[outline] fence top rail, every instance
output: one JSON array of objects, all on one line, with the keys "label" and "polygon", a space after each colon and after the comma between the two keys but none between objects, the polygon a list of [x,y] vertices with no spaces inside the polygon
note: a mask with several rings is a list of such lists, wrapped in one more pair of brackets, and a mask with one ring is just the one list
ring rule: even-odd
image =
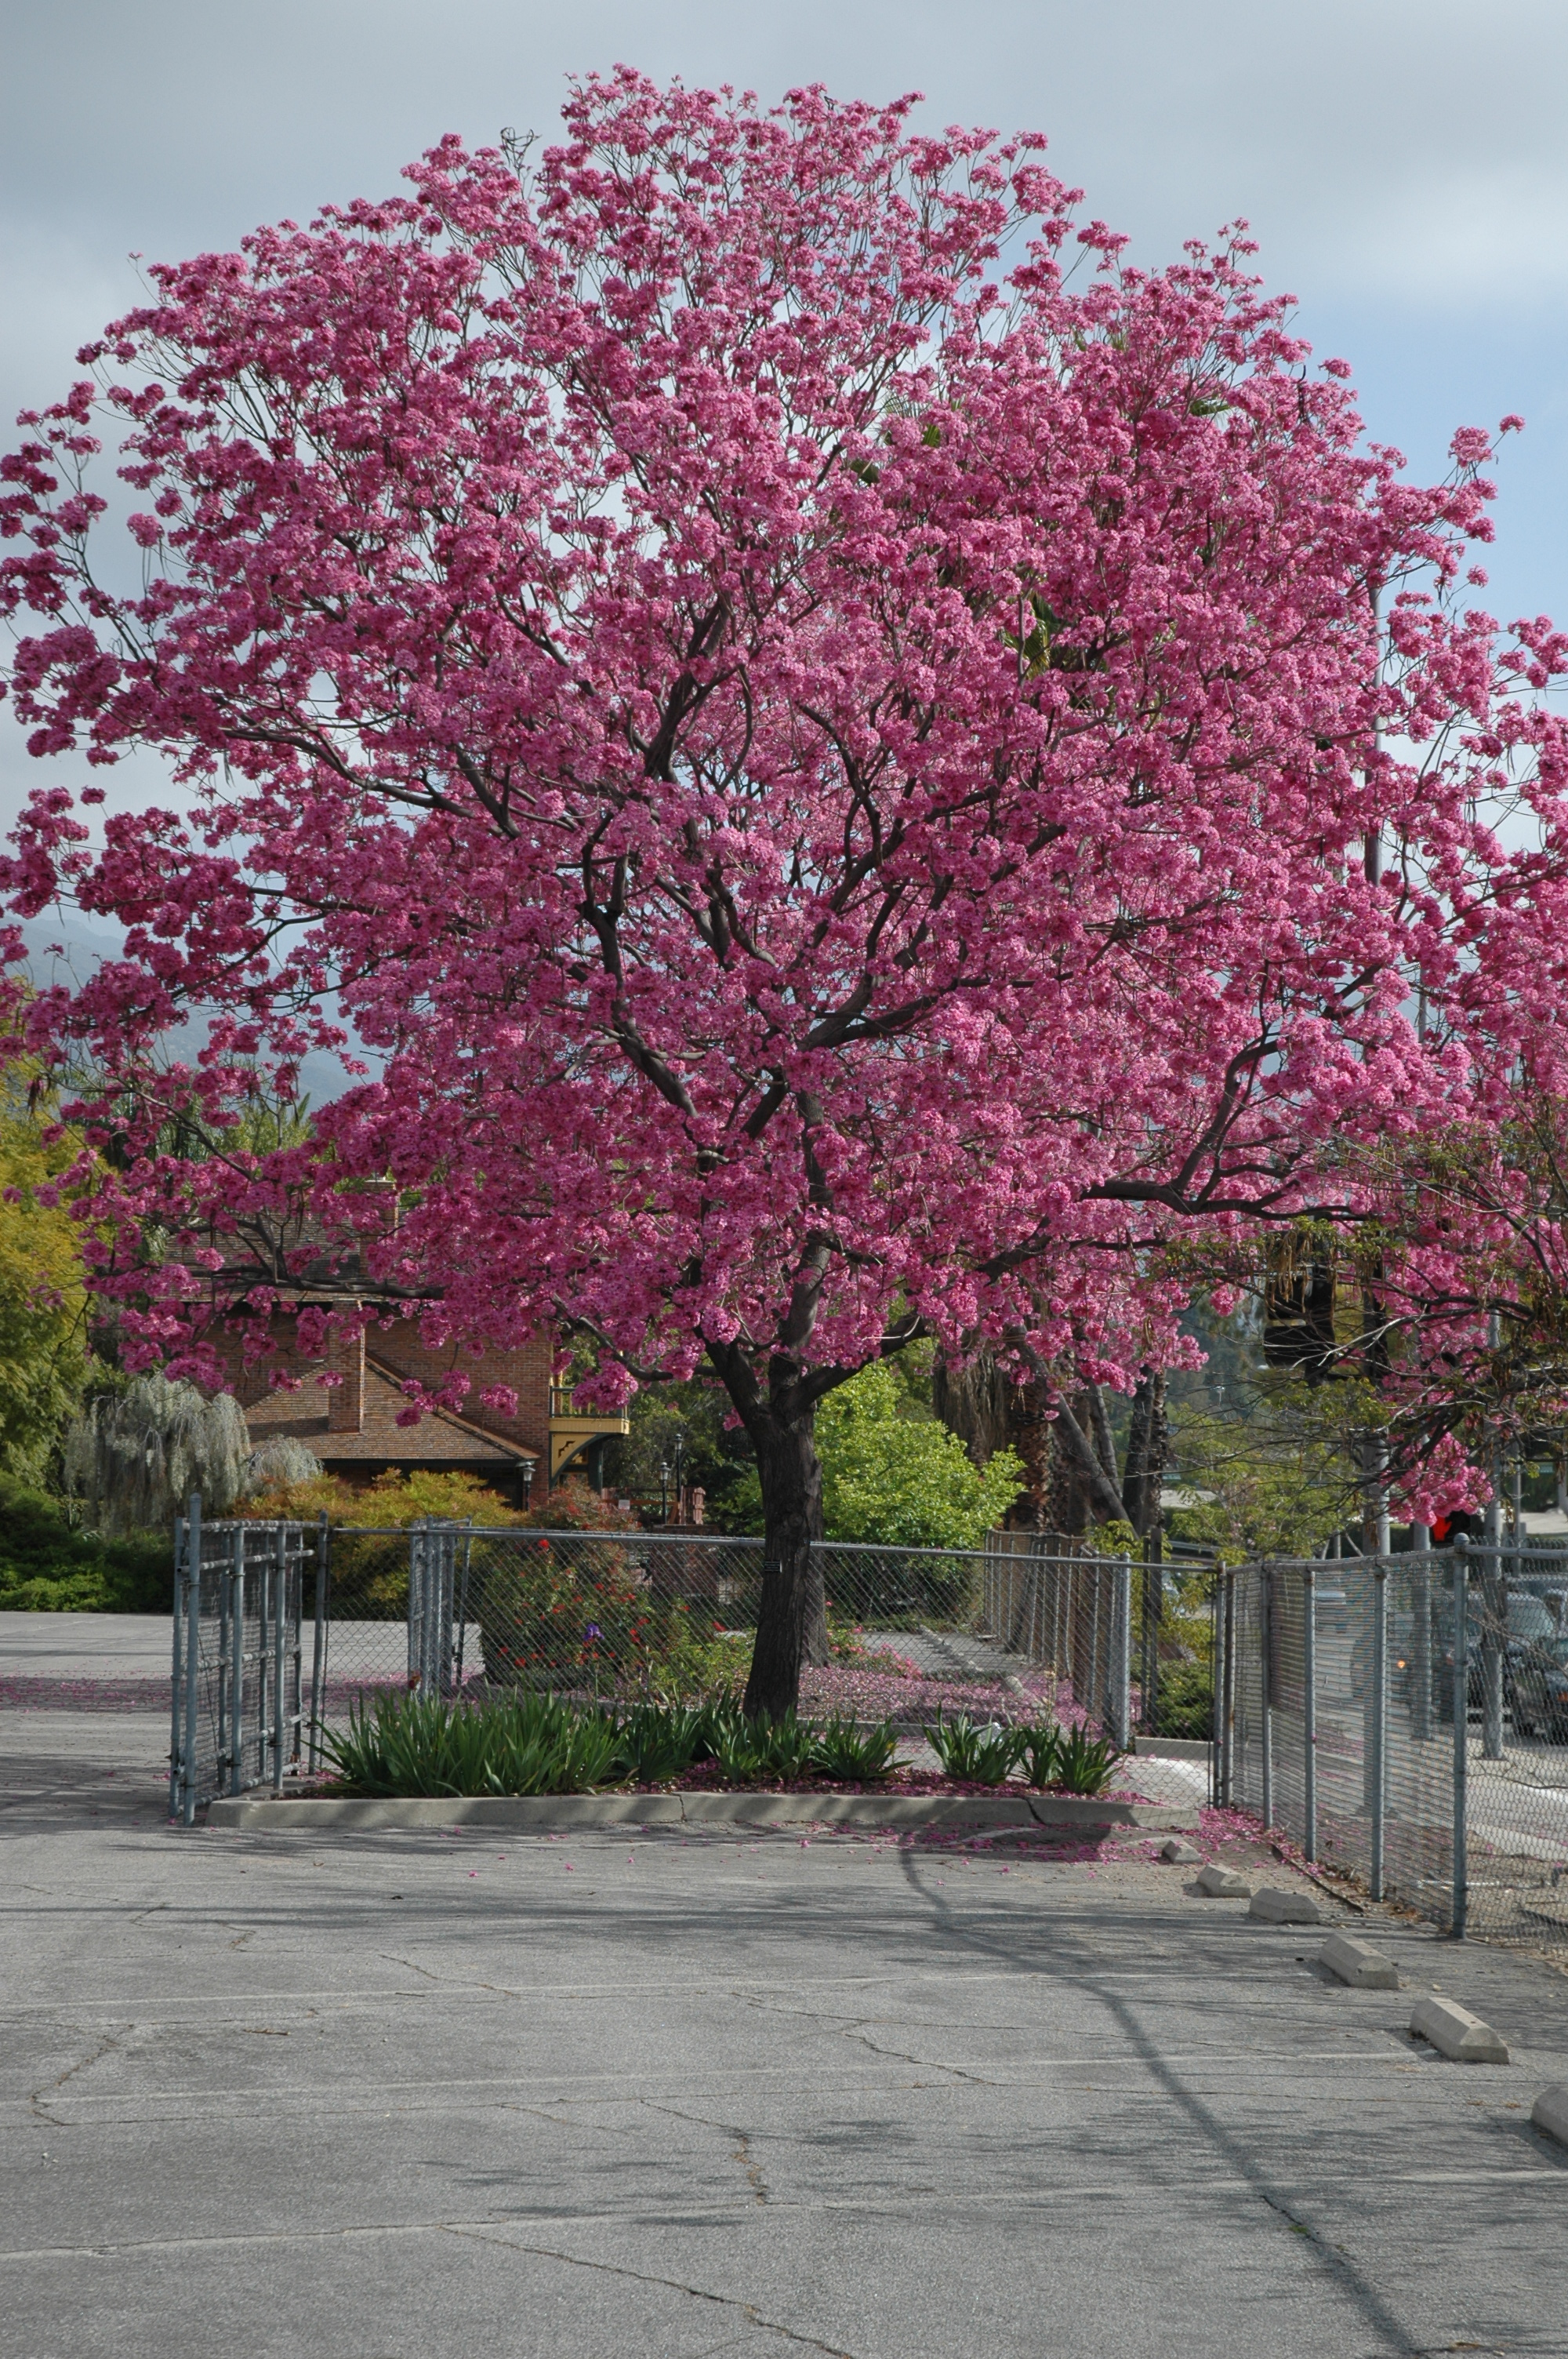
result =
[{"label": "fence top rail", "polygon": [[[718,1548],[762,1551],[766,1545],[762,1536],[680,1529],[618,1529],[545,1528],[534,1526],[487,1527],[432,1520],[406,1526],[384,1527],[338,1524],[330,1527],[331,1538],[402,1538],[429,1528],[465,1538],[522,1541],[564,1540],[579,1543],[601,1542],[621,1547],[669,1546],[686,1548]],[[979,1549],[913,1548],[895,1543],[825,1541],[816,1544],[840,1552],[985,1560],[986,1551]],[[256,1522],[247,1528],[266,1528]],[[1088,1562],[1113,1560],[1088,1559]]]},{"label": "fence top rail", "polygon": [[1238,1576],[1260,1572],[1311,1573],[1322,1580],[1375,1571],[1403,1573],[1419,1569],[1450,1569],[1461,1555],[1473,1564],[1476,1559],[1541,1564],[1562,1571],[1568,1582],[1568,1546],[1537,1549],[1521,1542],[1484,1543],[1465,1538],[1432,1549],[1359,1553],[1329,1559],[1273,1557],[1227,1564],[1227,1573]]}]

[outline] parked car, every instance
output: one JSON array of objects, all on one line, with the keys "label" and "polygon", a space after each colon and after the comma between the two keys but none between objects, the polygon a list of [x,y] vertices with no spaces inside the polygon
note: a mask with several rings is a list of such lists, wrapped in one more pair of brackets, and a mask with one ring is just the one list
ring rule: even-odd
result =
[{"label": "parked car", "polygon": [[[1549,1600],[1531,1592],[1510,1588],[1507,1603],[1507,1639],[1502,1650],[1503,1701],[1519,1734],[1527,1734],[1545,1717],[1542,1683],[1558,1660],[1552,1649],[1568,1646]],[[1432,1601],[1431,1676],[1433,1710],[1439,1721],[1453,1721],[1454,1660],[1451,1607],[1436,1596]],[[1414,1614],[1397,1609],[1390,1614],[1387,1658],[1390,1698],[1408,1704],[1413,1694],[1416,1628]],[[1482,1598],[1473,1591],[1466,1609],[1468,1702],[1472,1712],[1485,1708],[1485,1615]],[[1365,1698],[1370,1684],[1371,1636],[1364,1625],[1351,1651],[1351,1694],[1357,1702]],[[1528,1670],[1522,1706],[1519,1698],[1520,1676]]]},{"label": "parked car", "polygon": [[1512,1717],[1516,1734],[1528,1736],[1539,1734],[1554,1745],[1568,1744],[1568,1636],[1538,1640],[1521,1650],[1519,1658],[1510,1665]]},{"label": "parked car", "polygon": [[[1519,1734],[1530,1734],[1529,1702],[1525,1708],[1525,1722],[1520,1722],[1518,1686],[1520,1669],[1535,1664],[1538,1652],[1560,1642],[1559,1624],[1546,1601],[1530,1592],[1510,1589],[1507,1600],[1507,1636],[1501,1649],[1503,1703]],[[1484,1710],[1487,1631],[1482,1599],[1473,1591],[1467,1610],[1468,1661],[1467,1690],[1470,1710]],[[1450,1614],[1439,1613],[1434,1605],[1434,1623],[1441,1621],[1441,1638],[1436,1647],[1433,1675],[1438,1692],[1434,1699],[1441,1719],[1453,1720],[1454,1661]]]}]

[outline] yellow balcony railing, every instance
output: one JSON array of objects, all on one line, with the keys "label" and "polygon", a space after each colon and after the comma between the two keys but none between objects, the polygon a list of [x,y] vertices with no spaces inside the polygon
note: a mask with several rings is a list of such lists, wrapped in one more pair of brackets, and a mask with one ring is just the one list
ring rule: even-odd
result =
[{"label": "yellow balcony railing", "polygon": [[553,1483],[575,1456],[599,1440],[630,1434],[630,1421],[627,1410],[579,1409],[574,1407],[571,1386],[551,1386],[549,1397],[550,1472]]}]

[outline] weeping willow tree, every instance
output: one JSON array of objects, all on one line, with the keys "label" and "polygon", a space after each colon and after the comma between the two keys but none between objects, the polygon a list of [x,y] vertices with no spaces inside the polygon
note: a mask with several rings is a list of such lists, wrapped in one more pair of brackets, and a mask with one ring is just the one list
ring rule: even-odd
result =
[{"label": "weeping willow tree", "polygon": [[153,1374],[135,1378],[124,1392],[98,1394],[68,1429],[63,1450],[65,1485],[83,1501],[90,1524],[108,1537],[168,1527],[191,1492],[200,1491],[209,1514],[222,1515],[232,1507],[245,1484],[250,1446],[244,1417],[232,1395],[205,1396],[193,1386]]}]

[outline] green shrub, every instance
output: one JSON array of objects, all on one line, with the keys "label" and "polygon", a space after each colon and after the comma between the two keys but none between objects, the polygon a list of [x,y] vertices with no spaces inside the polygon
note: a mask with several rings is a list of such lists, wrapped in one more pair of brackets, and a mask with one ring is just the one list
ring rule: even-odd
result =
[{"label": "green shrub", "polygon": [[1040,1790],[1057,1783],[1061,1758],[1062,1733],[1055,1722],[1044,1720],[1034,1723],[1019,1727],[1020,1760],[1026,1784]]},{"label": "green shrub", "polygon": [[108,1541],[96,1535],[72,1530],[59,1504],[44,1495],[0,1473],[0,1610],[108,1612],[168,1614],[172,1609],[172,1539],[157,1533]]},{"label": "green shrub", "polygon": [[656,1636],[654,1600],[638,1585],[627,1550],[620,1542],[588,1543],[568,1559],[545,1538],[520,1531],[514,1540],[475,1542],[470,1577],[480,1625],[486,1680],[495,1687],[547,1688],[568,1677],[572,1683],[597,1687],[602,1679],[611,1684],[623,1670],[645,1669],[647,1643]]},{"label": "green shrub", "polygon": [[1093,1797],[1105,1791],[1121,1756],[1108,1741],[1090,1737],[1086,1730],[1078,1726],[1060,1736],[1054,1783],[1057,1789],[1071,1795]]},{"label": "green shrub", "polygon": [[351,1708],[348,1729],[323,1731],[322,1749],[347,1786],[364,1795],[483,1796],[586,1792],[611,1781],[618,1766],[615,1725],[600,1714],[578,1712],[550,1695],[531,1695],[473,1706],[402,1694],[380,1694]]},{"label": "green shrub", "polygon": [[964,1714],[946,1719],[939,1709],[935,1723],[923,1731],[947,1776],[979,1784],[998,1786],[1005,1783],[1023,1755],[1024,1733],[1017,1724],[977,1723]]},{"label": "green shrub", "polygon": [[606,1714],[614,1729],[618,1768],[632,1782],[638,1785],[665,1784],[687,1769],[702,1754],[710,1754],[709,1716],[704,1709],[679,1704],[641,1703],[617,1715]]},{"label": "green shrub", "polygon": [[1202,1661],[1161,1662],[1155,1696],[1156,1734],[1172,1738],[1211,1739],[1214,1732],[1212,1667]]},{"label": "green shrub", "polygon": [[819,1725],[811,1755],[811,1767],[816,1774],[838,1781],[871,1782],[887,1777],[893,1767],[897,1742],[897,1731],[892,1720],[885,1720],[864,1731],[849,1717],[834,1713]]},{"label": "green shrub", "polygon": [[720,1773],[729,1784],[748,1785],[801,1779],[812,1773],[816,1738],[816,1726],[790,1711],[773,1720],[763,1718],[748,1720],[738,1714],[719,1726],[715,1756]]}]

